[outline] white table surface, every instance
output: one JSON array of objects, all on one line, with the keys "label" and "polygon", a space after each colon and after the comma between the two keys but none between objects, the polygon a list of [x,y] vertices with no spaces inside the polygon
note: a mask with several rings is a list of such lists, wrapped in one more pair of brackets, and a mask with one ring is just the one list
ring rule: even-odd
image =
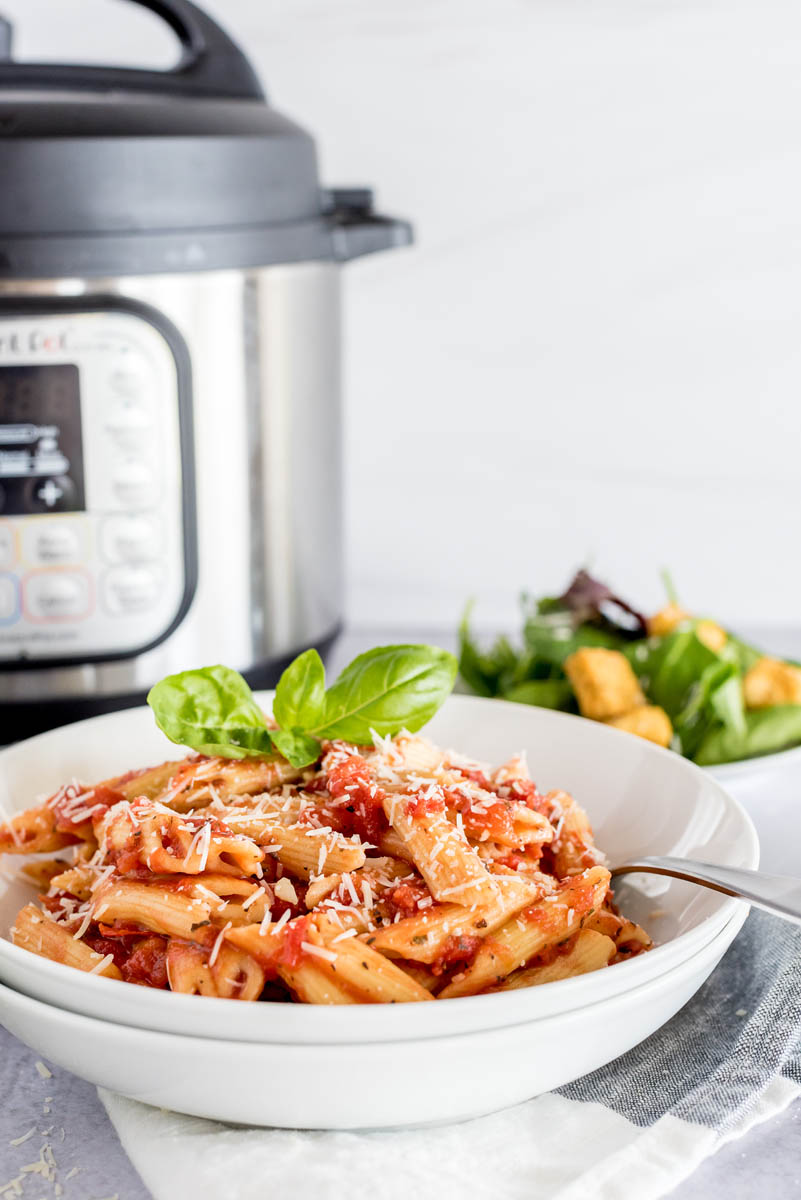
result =
[{"label": "white table surface", "polygon": [[[129,1164],[92,1086],[53,1066],[51,1078],[42,1078],[35,1065],[38,1057],[0,1028],[0,1090],[7,1100],[0,1110],[0,1190],[27,1165],[37,1160],[43,1143],[51,1145],[64,1200],[148,1200],[149,1194]],[[673,1193],[673,1200],[751,1200],[755,1197],[801,1196],[801,1100],[783,1114],[721,1150]],[[778,793],[744,800],[760,833],[763,869],[798,874],[801,827],[799,816],[801,772]],[[357,653],[371,645],[403,640],[429,640],[448,647],[453,640],[441,630],[410,636],[396,628],[346,632],[330,656],[329,673],[333,675]],[[801,637],[778,631],[761,635],[763,645],[798,656]],[[52,1184],[27,1173],[23,1196],[55,1196]],[[35,1132],[20,1146],[9,1144],[32,1128]],[[67,1181],[65,1176],[76,1165],[80,1172]]]}]

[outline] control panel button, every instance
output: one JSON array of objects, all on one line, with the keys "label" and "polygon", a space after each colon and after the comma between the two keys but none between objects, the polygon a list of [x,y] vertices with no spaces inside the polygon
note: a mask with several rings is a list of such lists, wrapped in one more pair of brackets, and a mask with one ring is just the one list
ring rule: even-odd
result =
[{"label": "control panel button", "polygon": [[153,471],[146,461],[136,458],[130,458],[124,460],[117,465],[112,482],[114,493],[119,501],[128,507],[151,507],[155,498],[156,483]]},{"label": "control panel button", "polygon": [[14,537],[11,526],[7,524],[0,524],[0,570],[5,570],[13,566],[16,558]]},{"label": "control panel button", "polygon": [[6,624],[12,621],[17,617],[19,612],[17,582],[13,575],[0,575],[0,622]]},{"label": "control panel button", "polygon": [[158,557],[162,546],[162,530],[160,522],[154,516],[138,515],[120,515],[106,518],[101,526],[100,535],[101,550],[105,559],[111,563],[141,563]]},{"label": "control panel button", "polygon": [[152,567],[138,566],[120,566],[107,570],[102,579],[102,594],[104,607],[112,616],[123,616],[137,614],[151,609],[159,598],[161,587],[161,573]]},{"label": "control panel button", "polygon": [[79,619],[88,615],[90,604],[89,578],[83,573],[62,571],[42,571],[31,573],[24,581],[24,602],[26,613],[32,620],[44,621],[51,620]]},{"label": "control panel button", "polygon": [[131,364],[123,367],[119,367],[112,371],[109,377],[109,385],[112,391],[124,397],[133,397],[141,395],[146,387],[146,380],[143,372],[137,365]]},{"label": "control panel button", "polygon": [[29,480],[25,489],[26,510],[33,513],[72,511],[77,507],[78,492],[74,482],[67,476],[47,476]]},{"label": "control panel button", "polygon": [[80,527],[75,521],[64,517],[50,521],[37,518],[24,523],[22,529],[22,548],[24,560],[32,566],[64,565],[74,564],[83,560],[85,556],[84,541]]},{"label": "control panel button", "polygon": [[131,398],[121,400],[109,407],[106,416],[106,425],[114,433],[122,434],[137,433],[150,429],[153,423],[152,413],[148,405],[138,399]]}]

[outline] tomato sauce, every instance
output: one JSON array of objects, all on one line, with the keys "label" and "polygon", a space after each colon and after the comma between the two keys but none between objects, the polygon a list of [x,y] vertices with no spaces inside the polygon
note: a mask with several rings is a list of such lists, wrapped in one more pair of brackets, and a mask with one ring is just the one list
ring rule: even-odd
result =
[{"label": "tomato sauce", "polygon": [[282,964],[293,968],[298,966],[304,954],[302,943],[308,940],[307,933],[311,921],[311,917],[301,917],[286,926],[281,949],[279,953],[278,961]]},{"label": "tomato sauce", "polygon": [[413,817],[421,817],[445,811],[447,806],[444,794],[440,793],[428,795],[424,792],[416,795],[407,800],[405,804],[406,815]]},{"label": "tomato sauce", "polygon": [[575,945],[578,937],[578,932],[568,938],[560,942],[551,944],[544,949],[541,954],[532,959],[527,965],[529,967],[540,967],[549,965],[558,958],[571,952]]},{"label": "tomato sauce", "polygon": [[587,914],[593,905],[595,889],[592,884],[578,884],[567,889],[553,902],[541,902],[521,911],[521,918],[536,924],[544,931],[557,930],[565,924],[565,909],[572,909],[571,926]]},{"label": "tomato sauce", "polygon": [[471,768],[456,764],[446,763],[447,770],[457,771],[465,778],[476,784],[483,789],[489,791],[494,791],[495,787],[491,782],[485,772],[477,768]]},{"label": "tomato sauce", "polygon": [[476,935],[454,935],[446,940],[442,952],[432,965],[432,970],[435,975],[439,975],[458,964],[462,968],[468,966],[473,960],[484,939]]},{"label": "tomato sauce", "polygon": [[115,964],[120,971],[125,981],[158,989],[165,989],[168,985],[166,964],[169,941],[166,937],[151,933],[133,924],[121,923],[107,926],[102,924],[90,927],[83,939],[96,953],[103,955],[111,954]]},{"label": "tomato sauce", "polygon": [[326,787],[333,800],[339,802],[323,807],[324,819],[336,830],[346,836],[358,835],[362,840],[376,846],[389,825],[383,810],[384,791],[370,779],[368,763],[359,755],[349,755],[346,759],[333,765],[326,776]]},{"label": "tomato sauce", "polygon": [[384,900],[390,907],[392,916],[399,912],[403,917],[412,915],[417,912],[421,901],[430,896],[430,892],[423,880],[413,879],[397,885],[386,893]]},{"label": "tomato sauce", "polygon": [[128,982],[144,985],[152,988],[163,989],[168,986],[167,961],[168,938],[152,934],[139,940],[127,959],[120,968],[124,979]]},{"label": "tomato sauce", "polygon": [[121,793],[111,788],[101,785],[89,790],[84,802],[82,793],[72,794],[67,791],[52,805],[55,816],[55,827],[58,832],[73,833],[85,826],[89,822],[98,819],[113,805],[126,799]]},{"label": "tomato sauce", "polygon": [[535,783],[529,780],[515,779],[500,786],[508,793],[511,800],[524,804],[532,810],[547,816],[546,808],[551,810],[552,806],[546,797],[539,792]]}]

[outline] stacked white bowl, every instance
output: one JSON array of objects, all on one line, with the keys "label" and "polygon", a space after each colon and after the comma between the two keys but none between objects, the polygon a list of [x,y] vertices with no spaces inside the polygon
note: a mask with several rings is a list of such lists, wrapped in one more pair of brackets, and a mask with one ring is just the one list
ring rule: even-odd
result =
[{"label": "stacked white bowl", "polygon": [[[622,908],[649,931],[658,945],[650,952],[601,971],[531,989],[424,1004],[330,1007],[232,1001],[176,995],[89,975],[28,953],[7,940],[15,914],[32,896],[32,888],[6,871],[0,885],[0,1022],[43,1056],[93,1082],[149,1104],[226,1121],[300,1128],[382,1127],[459,1120],[497,1110],[567,1082],[616,1058],[669,1020],[703,983],[737,934],[747,914],[746,905],[716,893],[664,877],[632,876],[615,891]],[[492,700],[454,695],[425,731],[434,741],[495,764],[524,749],[534,778],[542,790],[561,788],[573,794],[591,815],[597,842],[614,866],[643,855],[664,854],[750,868],[758,863],[757,835],[746,813],[708,772],[629,734],[565,714]],[[0,781],[9,811],[22,810],[72,777],[89,782],[176,756],[145,709],[134,709],[71,725],[9,748],[0,754]]]}]

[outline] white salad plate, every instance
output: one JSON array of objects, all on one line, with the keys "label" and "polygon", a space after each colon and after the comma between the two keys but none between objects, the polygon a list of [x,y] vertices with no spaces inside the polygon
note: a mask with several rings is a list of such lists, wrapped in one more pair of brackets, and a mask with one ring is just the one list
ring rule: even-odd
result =
[{"label": "white salad plate", "polygon": [[[680,881],[650,876],[629,877],[616,893],[625,912],[646,927],[658,944],[651,952],[606,970],[528,990],[422,1004],[328,1007],[275,1003],[252,1004],[175,995],[81,973],[14,947],[7,938],[16,913],[35,889],[5,872],[0,884],[0,981],[0,1021],[30,1045],[83,1077],[149,1102],[221,1119],[309,1127],[349,1127],[458,1119],[513,1103],[600,1066],[654,1031],[700,986],[736,934],[747,912],[740,902]],[[496,765],[523,749],[540,789],[564,788],[590,812],[598,844],[615,864],[646,853],[685,856],[733,866],[756,867],[759,858],[756,834],[747,814],[708,774],[678,756],[625,733],[566,714],[493,700],[453,695],[424,732],[437,742]],[[44,734],[0,752],[0,781],[7,811],[23,810],[70,778],[90,782],[181,754],[158,732],[149,709],[135,709],[91,719]],[[343,1102],[342,1089],[309,1089],[308,1073],[342,1060],[352,1081],[365,1071],[365,1099]],[[390,1090],[396,1097],[377,1098],[376,1078],[431,1078],[442,1063],[442,1088],[415,1088],[414,1104],[402,1086]],[[282,1104],[264,1096],[264,1070],[282,1081]],[[242,1083],[258,1050],[257,1088]],[[295,1094],[287,1078],[305,1078]],[[257,698],[268,708],[272,696],[265,692]]]},{"label": "white salad plate", "polygon": [[779,752],[712,766],[704,767],[704,771],[728,790],[734,796],[746,800],[755,798],[757,792],[780,783],[794,775],[801,777],[801,746],[796,746]]}]

